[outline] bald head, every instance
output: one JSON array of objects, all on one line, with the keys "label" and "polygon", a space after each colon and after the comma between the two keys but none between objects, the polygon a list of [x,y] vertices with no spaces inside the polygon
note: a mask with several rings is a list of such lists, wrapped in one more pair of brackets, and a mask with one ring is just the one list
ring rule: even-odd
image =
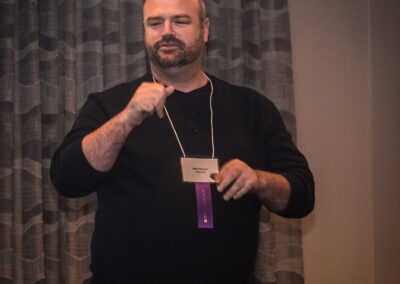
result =
[{"label": "bald head", "polygon": [[[205,20],[206,16],[206,8],[204,0],[196,0],[198,3],[198,12],[200,23],[201,23]],[[150,0],[144,0],[143,7],[144,10],[144,7],[148,1],[152,1]],[[169,0],[165,0],[167,1]]]}]

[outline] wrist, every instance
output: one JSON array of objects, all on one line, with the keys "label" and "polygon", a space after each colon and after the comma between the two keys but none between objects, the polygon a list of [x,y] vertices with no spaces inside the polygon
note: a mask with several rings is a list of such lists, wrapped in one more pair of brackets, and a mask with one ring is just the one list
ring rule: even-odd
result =
[{"label": "wrist", "polygon": [[286,208],[290,197],[291,187],[288,181],[282,175],[264,171],[257,171],[258,181],[258,188],[255,194],[268,208],[275,212],[280,212]]},{"label": "wrist", "polygon": [[267,174],[267,173],[260,170],[254,170],[255,174],[256,174],[257,180],[255,188],[255,194],[258,196],[262,195],[264,190],[268,187],[268,180],[265,175]]},{"label": "wrist", "polygon": [[125,109],[119,113],[116,117],[117,122],[122,128],[124,132],[125,132],[127,136],[131,130],[136,127],[140,125],[142,121],[139,121],[133,118],[132,117],[126,109]]}]

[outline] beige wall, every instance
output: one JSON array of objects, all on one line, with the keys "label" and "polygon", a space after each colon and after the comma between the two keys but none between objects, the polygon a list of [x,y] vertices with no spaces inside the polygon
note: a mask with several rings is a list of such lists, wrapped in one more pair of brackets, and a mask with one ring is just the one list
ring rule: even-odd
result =
[{"label": "beige wall", "polygon": [[371,4],[371,68],[372,104],[372,128],[373,132],[372,147],[373,174],[374,226],[375,283],[394,284],[400,283],[400,149],[400,25],[400,0],[373,0]]},{"label": "beige wall", "polygon": [[344,0],[327,1],[313,0],[289,0],[289,5],[291,20],[298,142],[300,148],[308,158],[316,180],[316,207],[313,214],[303,220],[305,275],[307,284],[360,283],[390,284],[400,283],[399,245],[395,241],[400,242],[399,223],[400,211],[399,180],[400,176],[398,164],[400,160],[398,148],[400,144],[399,110],[400,84],[398,52],[400,52],[399,40],[400,16],[394,15],[400,12],[399,1],[361,0],[352,1]]}]

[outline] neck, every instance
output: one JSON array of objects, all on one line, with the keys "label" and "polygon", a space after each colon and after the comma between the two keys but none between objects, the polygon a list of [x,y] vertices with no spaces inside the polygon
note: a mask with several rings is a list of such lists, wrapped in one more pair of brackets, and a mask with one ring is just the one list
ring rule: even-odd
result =
[{"label": "neck", "polygon": [[156,80],[161,83],[168,86],[173,86],[177,90],[184,92],[189,92],[203,86],[207,83],[207,78],[201,68],[201,65],[194,69],[191,65],[186,66],[170,68],[160,68],[150,63],[151,71]]}]

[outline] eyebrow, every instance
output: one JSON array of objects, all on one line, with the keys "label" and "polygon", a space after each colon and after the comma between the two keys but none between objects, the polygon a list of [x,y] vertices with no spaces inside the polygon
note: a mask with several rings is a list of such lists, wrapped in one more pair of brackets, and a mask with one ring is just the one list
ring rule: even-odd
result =
[{"label": "eyebrow", "polygon": [[[191,20],[192,18],[191,16],[187,15],[176,15],[172,17],[172,20],[182,19],[186,19]],[[146,22],[153,21],[162,20],[165,18],[158,16],[153,16],[155,17],[150,17],[146,19]]]},{"label": "eyebrow", "polygon": [[182,18],[187,19],[191,20],[193,18],[191,16],[185,15],[175,15],[177,16],[173,16],[172,19],[184,19]]}]

